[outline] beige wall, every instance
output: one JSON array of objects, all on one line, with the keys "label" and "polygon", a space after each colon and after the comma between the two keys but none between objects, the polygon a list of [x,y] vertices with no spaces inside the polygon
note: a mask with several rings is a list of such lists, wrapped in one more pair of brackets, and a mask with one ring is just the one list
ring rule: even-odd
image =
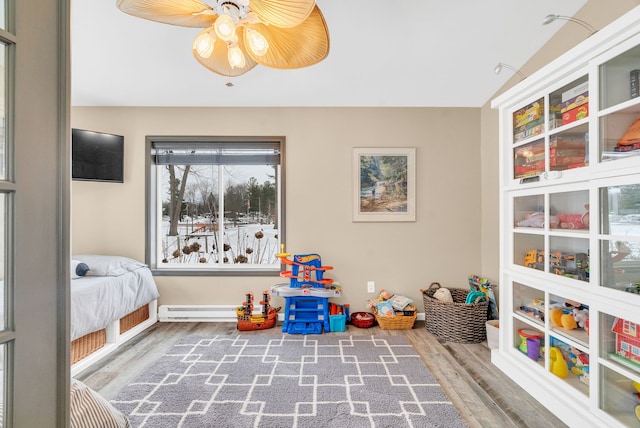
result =
[{"label": "beige wall", "polygon": [[[125,138],[125,183],[121,184],[73,181],[72,186],[72,253],[95,253],[120,254],[144,260],[145,236],[145,170],[144,147],[145,135],[286,135],[286,251],[292,253],[318,252],[325,263],[335,268],[326,275],[340,282],[343,288],[341,302],[350,304],[353,311],[365,309],[366,300],[374,295],[366,294],[366,281],[375,280],[377,291],[382,288],[413,298],[422,312],[423,304],[420,290],[434,280],[449,286],[467,287],[466,278],[469,273],[481,274],[480,239],[480,109],[374,108],[72,108],[72,127],[122,134]],[[353,223],[351,219],[352,195],[352,151],[353,147],[417,147],[417,221],[409,223]],[[248,290],[258,294],[282,279],[274,277],[155,277],[161,292],[160,304],[240,304]],[[283,303],[277,297],[273,303]]]}]

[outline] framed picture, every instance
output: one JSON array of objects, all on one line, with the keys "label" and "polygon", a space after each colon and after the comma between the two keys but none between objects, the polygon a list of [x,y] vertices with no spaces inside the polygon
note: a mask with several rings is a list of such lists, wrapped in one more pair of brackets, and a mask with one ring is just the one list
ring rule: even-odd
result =
[{"label": "framed picture", "polygon": [[415,221],[415,160],[416,148],[353,148],[353,222],[406,222]]}]

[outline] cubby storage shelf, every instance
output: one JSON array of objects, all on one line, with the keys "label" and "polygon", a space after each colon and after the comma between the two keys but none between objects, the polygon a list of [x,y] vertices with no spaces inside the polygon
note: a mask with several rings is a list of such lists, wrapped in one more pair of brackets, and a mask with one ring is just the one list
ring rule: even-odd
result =
[{"label": "cubby storage shelf", "polygon": [[501,221],[500,276],[500,346],[492,351],[492,362],[570,426],[594,426],[609,427],[640,426],[640,399],[635,388],[640,388],[640,5],[494,100],[492,106],[500,111],[500,215]]}]

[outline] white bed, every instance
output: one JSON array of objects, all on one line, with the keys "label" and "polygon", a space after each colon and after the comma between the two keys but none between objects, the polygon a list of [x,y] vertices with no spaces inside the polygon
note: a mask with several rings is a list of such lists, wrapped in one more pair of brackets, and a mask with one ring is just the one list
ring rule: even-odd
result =
[{"label": "white bed", "polygon": [[151,272],[146,265],[130,258],[120,256],[79,254],[72,256],[71,309],[72,375],[76,375],[99,359],[112,352],[120,345],[157,321],[157,301],[159,293]]}]

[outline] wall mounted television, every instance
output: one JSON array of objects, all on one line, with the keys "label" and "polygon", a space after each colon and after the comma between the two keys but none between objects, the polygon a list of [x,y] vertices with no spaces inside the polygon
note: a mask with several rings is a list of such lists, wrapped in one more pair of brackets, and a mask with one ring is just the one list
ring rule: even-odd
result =
[{"label": "wall mounted television", "polygon": [[92,181],[113,182],[122,183],[124,180],[124,137],[119,135],[72,128],[72,179],[77,180]]}]

